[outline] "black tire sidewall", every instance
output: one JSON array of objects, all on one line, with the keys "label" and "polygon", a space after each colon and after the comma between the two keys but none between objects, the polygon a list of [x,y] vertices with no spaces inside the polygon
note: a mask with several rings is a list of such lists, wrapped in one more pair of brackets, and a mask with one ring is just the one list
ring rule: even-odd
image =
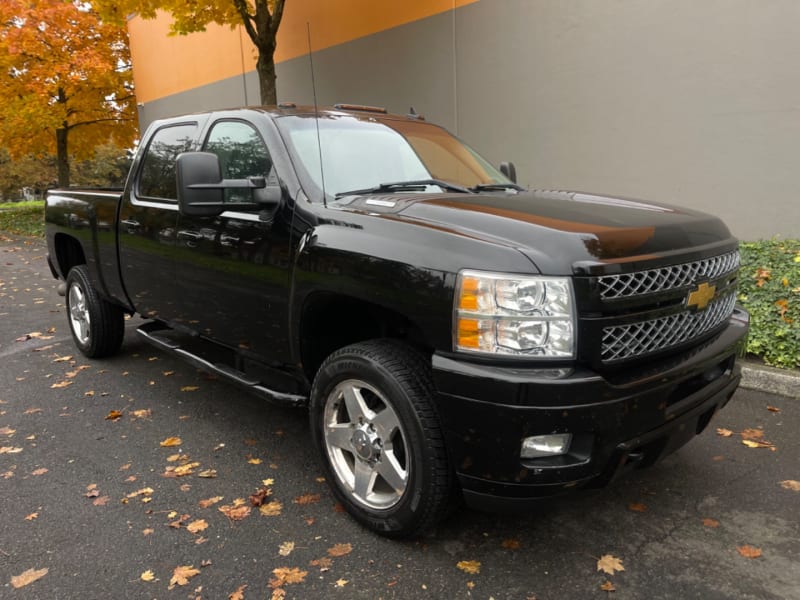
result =
[{"label": "black tire sidewall", "polygon": [[[437,503],[431,494],[435,493],[431,468],[436,462],[427,440],[424,427],[415,408],[416,403],[426,400],[412,390],[408,390],[375,358],[354,352],[348,352],[348,347],[332,355],[321,367],[314,381],[311,397],[310,414],[312,437],[336,497],[353,517],[371,529],[384,535],[400,537],[416,534],[428,519],[429,506]],[[406,490],[399,502],[390,508],[381,510],[371,509],[351,500],[348,491],[343,488],[328,456],[323,434],[325,402],[337,384],[348,379],[359,379],[379,390],[398,416],[405,436],[410,468]]]},{"label": "black tire sidewall", "polygon": [[[90,358],[99,358],[111,355],[117,352],[121,344],[124,331],[124,317],[122,309],[103,300],[92,286],[86,265],[79,265],[70,269],[66,281],[66,305],[69,329],[74,343],[81,353]],[[83,293],[89,315],[90,326],[88,339],[84,344],[79,340],[73,327],[71,316],[70,297],[70,290],[76,285]]]}]

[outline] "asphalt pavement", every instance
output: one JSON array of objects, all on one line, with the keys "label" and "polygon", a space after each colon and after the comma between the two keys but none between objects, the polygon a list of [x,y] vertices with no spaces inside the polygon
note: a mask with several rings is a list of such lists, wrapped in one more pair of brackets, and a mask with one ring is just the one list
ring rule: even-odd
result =
[{"label": "asphalt pavement", "polygon": [[110,360],[92,361],[82,358],[70,342],[64,306],[48,270],[42,241],[0,236],[0,599],[234,598],[367,599],[388,598],[573,599],[800,599],[800,489],[800,400],[742,388],[702,435],[655,467],[634,472],[605,490],[577,492],[522,515],[489,515],[461,509],[436,530],[419,539],[397,543],[364,530],[341,511],[328,491],[310,441],[305,411],[270,406],[153,349],[133,334],[138,320],[130,320],[122,353]]}]

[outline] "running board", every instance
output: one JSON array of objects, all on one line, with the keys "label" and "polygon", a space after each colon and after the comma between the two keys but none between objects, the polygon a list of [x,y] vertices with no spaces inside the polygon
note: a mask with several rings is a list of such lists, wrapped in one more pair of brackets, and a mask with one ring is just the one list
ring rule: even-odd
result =
[{"label": "running board", "polygon": [[191,364],[201,370],[215,374],[242,389],[272,403],[284,406],[307,406],[308,398],[304,396],[279,392],[265,387],[257,380],[240,371],[221,363],[213,363],[182,348],[178,342],[170,338],[157,334],[162,332],[171,330],[158,322],[149,322],[138,328],[137,332],[144,340],[163,351],[173,355]]}]

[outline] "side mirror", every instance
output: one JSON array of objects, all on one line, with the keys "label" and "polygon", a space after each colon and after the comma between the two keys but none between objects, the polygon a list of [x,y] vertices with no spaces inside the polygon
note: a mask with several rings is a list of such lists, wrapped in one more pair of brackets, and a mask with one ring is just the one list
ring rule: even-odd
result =
[{"label": "side mirror", "polygon": [[499,164],[499,169],[503,175],[505,175],[511,182],[515,183],[517,182],[515,166],[513,162],[503,162]]},{"label": "side mirror", "polygon": [[[176,160],[177,191],[179,208],[182,214],[194,216],[216,216],[227,210],[254,210],[266,208],[276,209],[280,204],[283,196],[281,187],[276,184],[268,185],[266,177],[253,177],[246,179],[223,179],[219,158],[216,154],[207,152],[186,152],[179,155]],[[241,189],[250,190],[254,202],[224,202],[226,189]]]}]

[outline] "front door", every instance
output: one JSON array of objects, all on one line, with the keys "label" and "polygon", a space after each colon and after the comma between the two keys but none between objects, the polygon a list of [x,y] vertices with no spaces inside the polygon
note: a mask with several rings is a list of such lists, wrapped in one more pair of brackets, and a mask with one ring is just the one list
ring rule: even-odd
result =
[{"label": "front door", "polygon": [[[182,259],[176,274],[176,280],[181,291],[181,320],[192,329],[207,337],[238,350],[242,354],[280,361],[288,355],[287,321],[288,299],[290,213],[285,208],[277,213],[272,224],[260,220],[257,212],[227,211],[216,217],[179,216],[176,237],[178,252]],[[202,149],[219,155],[223,178],[242,179],[253,176],[265,177],[275,184],[277,180],[267,147],[263,138],[252,124],[239,120],[220,120],[211,126]],[[252,202],[249,190],[225,190],[225,202]]]}]

